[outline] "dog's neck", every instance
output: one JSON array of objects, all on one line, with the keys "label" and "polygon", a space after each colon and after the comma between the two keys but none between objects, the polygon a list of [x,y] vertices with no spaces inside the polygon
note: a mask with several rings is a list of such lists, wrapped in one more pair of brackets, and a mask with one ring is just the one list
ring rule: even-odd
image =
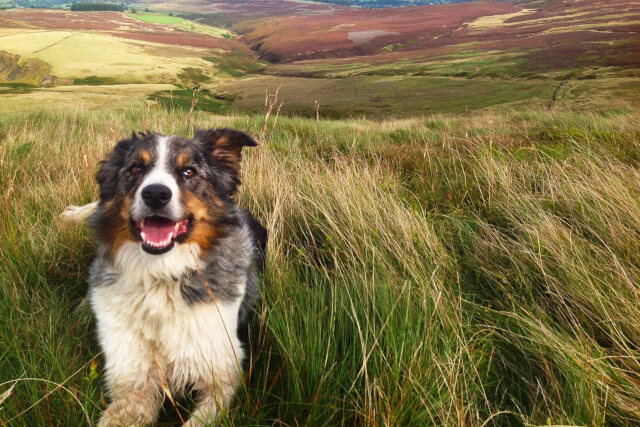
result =
[{"label": "dog's neck", "polygon": [[119,274],[127,276],[130,281],[143,283],[146,287],[159,282],[179,280],[187,271],[199,270],[204,267],[204,263],[200,256],[200,246],[194,243],[179,244],[168,252],[160,255],[146,253],[138,242],[127,242],[118,249],[113,258],[113,267]]}]

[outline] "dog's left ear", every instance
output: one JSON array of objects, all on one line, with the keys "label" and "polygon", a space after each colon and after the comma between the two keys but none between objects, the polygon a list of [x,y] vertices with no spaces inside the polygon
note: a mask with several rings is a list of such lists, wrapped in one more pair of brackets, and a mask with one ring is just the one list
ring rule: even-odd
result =
[{"label": "dog's left ear", "polygon": [[242,148],[247,146],[251,147],[258,146],[258,143],[250,136],[242,131],[226,128],[218,129],[196,130],[194,137],[206,143],[207,149],[215,161],[224,167],[230,172],[232,180],[234,184],[230,190],[231,194],[239,183],[239,175],[240,169]]}]

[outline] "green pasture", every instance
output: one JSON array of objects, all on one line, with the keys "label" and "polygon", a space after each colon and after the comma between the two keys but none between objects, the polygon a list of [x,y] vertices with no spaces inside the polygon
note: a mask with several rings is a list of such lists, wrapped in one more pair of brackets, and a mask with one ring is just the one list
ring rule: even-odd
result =
[{"label": "green pasture", "polygon": [[186,31],[200,33],[220,37],[230,38],[234,35],[228,30],[221,28],[203,24],[176,16],[162,13],[142,12],[135,12],[137,13],[128,12],[127,16],[146,22],[165,25],[171,25]]}]

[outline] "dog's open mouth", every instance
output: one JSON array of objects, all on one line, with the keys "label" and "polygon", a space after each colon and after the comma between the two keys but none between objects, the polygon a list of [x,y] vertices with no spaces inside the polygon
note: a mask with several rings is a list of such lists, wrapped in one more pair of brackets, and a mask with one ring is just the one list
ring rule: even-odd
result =
[{"label": "dog's open mouth", "polygon": [[137,231],[142,242],[142,248],[146,251],[153,254],[160,254],[169,250],[173,247],[176,240],[181,240],[189,233],[191,220],[187,219],[180,221],[174,221],[168,218],[156,216],[150,216],[135,224]]}]

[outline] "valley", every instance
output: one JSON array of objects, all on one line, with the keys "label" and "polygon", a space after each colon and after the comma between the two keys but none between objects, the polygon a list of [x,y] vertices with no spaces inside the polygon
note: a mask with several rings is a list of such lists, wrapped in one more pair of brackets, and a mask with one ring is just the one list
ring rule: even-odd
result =
[{"label": "valley", "polygon": [[[96,85],[129,85],[151,85],[146,95],[136,99],[157,106],[156,84],[170,84],[176,91],[176,105],[191,105],[185,90],[197,86],[207,90],[200,95],[225,111],[256,112],[264,108],[264,94],[280,88],[283,114],[313,116],[318,103],[323,117],[389,117],[516,108],[545,109],[562,81],[566,81],[553,108],[587,110],[635,107],[638,94],[632,82],[640,73],[640,3],[627,1],[582,0],[574,2],[480,2],[370,10],[279,0],[270,8],[259,2],[250,4],[208,3],[196,12],[178,3],[131,4],[128,12],[73,12],[58,10],[11,10],[0,12],[0,79],[7,93],[14,84],[30,85],[30,97],[49,97],[41,86]],[[15,108],[22,108],[15,95]]]}]

